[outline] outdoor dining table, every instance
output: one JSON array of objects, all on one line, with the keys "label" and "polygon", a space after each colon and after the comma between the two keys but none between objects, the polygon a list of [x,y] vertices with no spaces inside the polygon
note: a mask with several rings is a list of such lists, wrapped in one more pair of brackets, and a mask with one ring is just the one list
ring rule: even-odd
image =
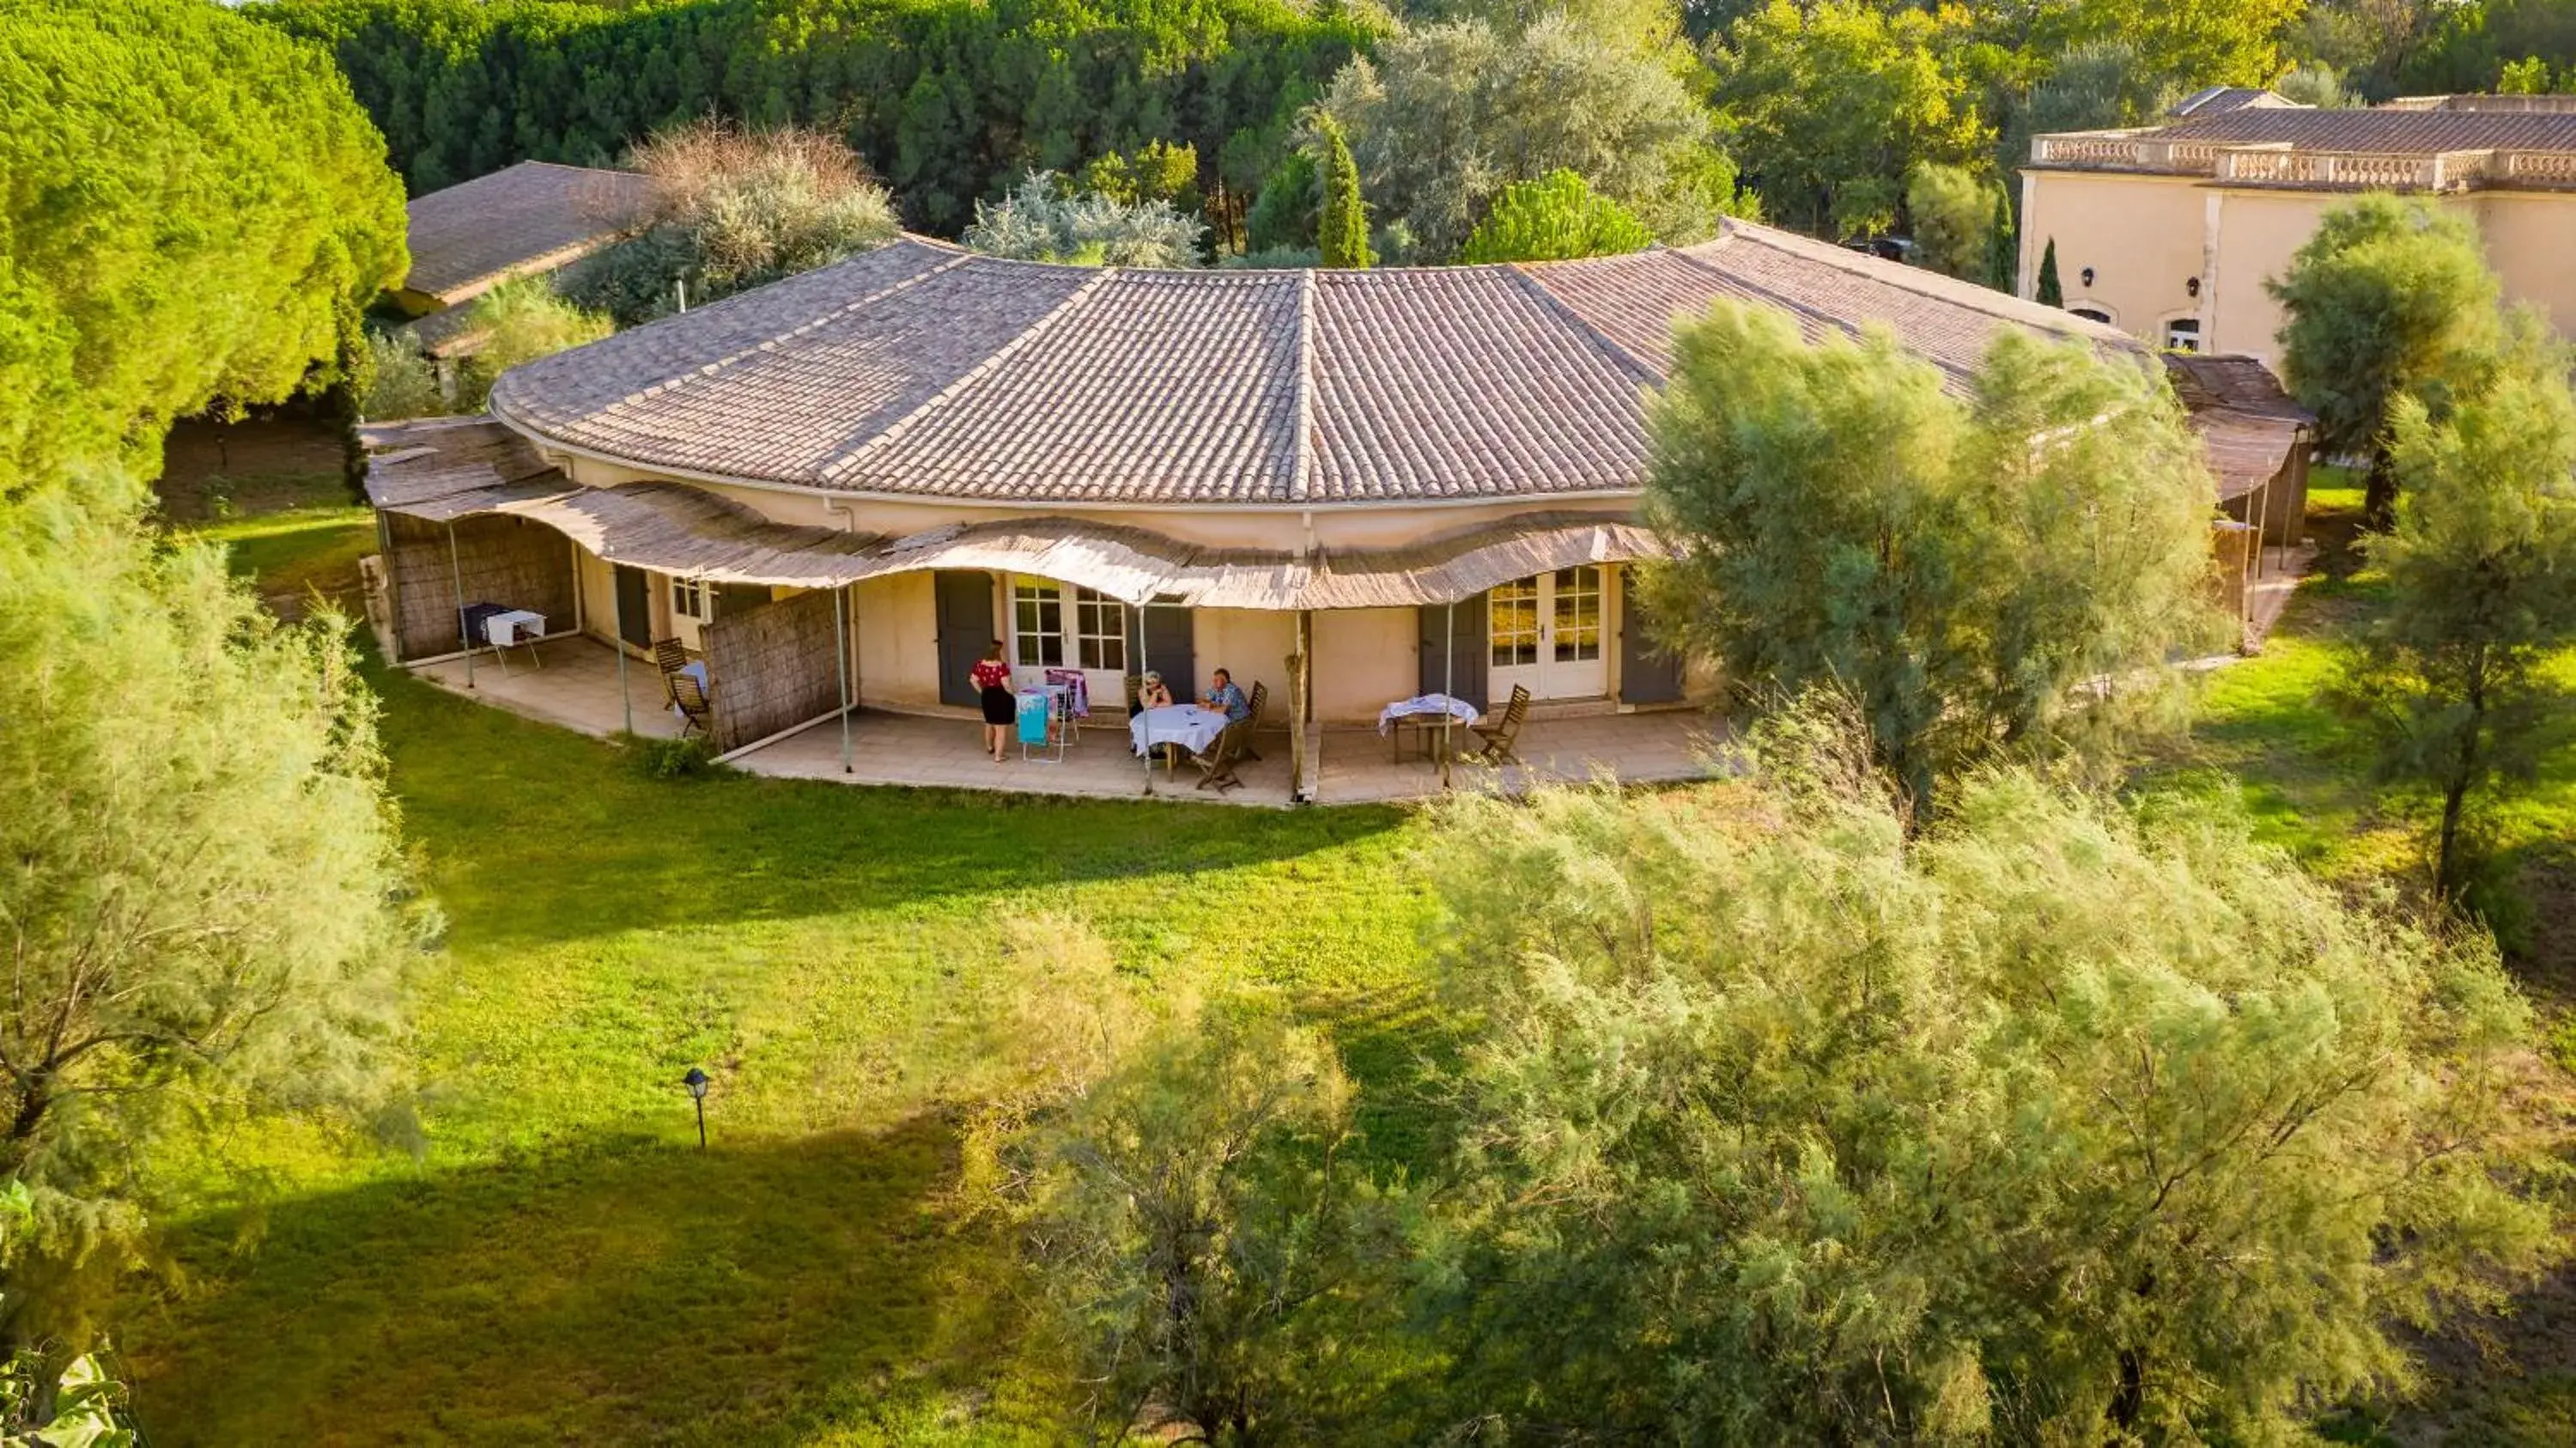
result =
[{"label": "outdoor dining table", "polygon": [[1176,745],[1194,754],[1206,749],[1226,727],[1229,717],[1222,711],[1206,709],[1195,704],[1185,704],[1146,710],[1131,718],[1130,725],[1135,754],[1148,757],[1154,748],[1167,744]]},{"label": "outdoor dining table", "polygon": [[1380,712],[1379,731],[1393,740],[1393,760],[1402,761],[1404,729],[1411,728],[1419,732],[1421,748],[1426,758],[1433,757],[1434,734],[1446,746],[1455,728],[1474,725],[1483,716],[1469,701],[1432,693],[1390,703]]}]

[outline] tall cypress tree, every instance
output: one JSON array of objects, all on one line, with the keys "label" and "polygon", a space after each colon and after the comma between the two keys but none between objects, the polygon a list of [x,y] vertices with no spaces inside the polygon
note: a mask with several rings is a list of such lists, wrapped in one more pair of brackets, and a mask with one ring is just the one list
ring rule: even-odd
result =
[{"label": "tall cypress tree", "polygon": [[1361,195],[1358,169],[1342,130],[1329,114],[1317,116],[1317,131],[1322,150],[1323,193],[1318,241],[1322,264],[1329,267],[1366,268],[1375,260],[1369,252],[1366,207]]},{"label": "tall cypress tree", "polygon": [[2005,191],[1996,189],[1987,242],[1987,284],[1992,288],[2009,294],[2017,291],[2017,247],[2010,205]]},{"label": "tall cypress tree", "polygon": [[2053,236],[2046,244],[2036,283],[2036,300],[2046,306],[2063,307],[2064,301],[2062,286],[2058,271]]}]

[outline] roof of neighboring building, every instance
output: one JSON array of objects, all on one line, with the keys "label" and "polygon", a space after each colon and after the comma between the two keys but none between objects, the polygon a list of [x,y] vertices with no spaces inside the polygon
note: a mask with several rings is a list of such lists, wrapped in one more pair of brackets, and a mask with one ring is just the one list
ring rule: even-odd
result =
[{"label": "roof of neighboring building", "polygon": [[674,476],[1025,505],[1287,505],[1506,499],[1631,491],[1642,485],[1648,450],[1642,396],[1669,371],[1671,323],[1728,297],[1786,310],[1812,338],[1884,323],[1959,389],[1996,335],[2011,329],[2144,356],[2134,338],[2059,310],[1756,225],[1730,222],[1720,237],[1696,246],[1569,262],[1367,271],[1174,271],[1078,268],[999,260],[917,237],[511,370],[493,392],[494,413],[539,439]]},{"label": "roof of neighboring building", "polygon": [[2168,114],[2175,117],[2200,117],[2213,116],[2248,107],[2298,108],[2299,104],[2266,89],[2241,87],[2213,86],[2196,91],[2173,106]]},{"label": "roof of neighboring building", "polygon": [[2480,149],[2576,150],[2576,113],[2545,111],[2275,108],[2247,106],[2219,114],[2190,116],[2151,132],[2158,139],[2236,145],[2286,145],[2306,149],[2415,155]]},{"label": "roof of neighboring building", "polygon": [[511,277],[550,269],[576,258],[634,224],[648,198],[650,182],[641,174],[530,161],[412,199],[407,205],[411,269],[403,287],[452,305]]},{"label": "roof of neighboring building", "polygon": [[2277,475],[2316,418],[2288,396],[2272,373],[2253,357],[2230,354],[2210,355],[2167,353],[2164,358],[2176,394],[2185,405],[2219,485],[2221,500],[2242,496]]}]

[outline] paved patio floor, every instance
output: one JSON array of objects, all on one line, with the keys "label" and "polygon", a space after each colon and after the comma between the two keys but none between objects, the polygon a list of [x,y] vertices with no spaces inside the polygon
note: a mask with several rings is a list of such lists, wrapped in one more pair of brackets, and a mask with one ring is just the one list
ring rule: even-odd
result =
[{"label": "paved patio floor", "polygon": [[[1278,807],[1289,803],[1290,747],[1284,728],[1256,736],[1262,759],[1240,767],[1244,787],[1220,793],[1196,788],[1201,775],[1185,757],[1173,771],[1132,756],[1123,719],[1105,719],[1063,752],[1024,758],[1017,745],[999,766],[982,753],[979,724],[967,710],[950,717],[855,711],[848,720],[846,773],[843,728],[829,720],[735,758],[734,767],[764,775],[882,785],[954,787],[1069,796],[1181,798]],[[1461,763],[1451,769],[1448,788],[1518,791],[1540,781],[1581,781],[1605,770],[1623,782],[1659,782],[1704,777],[1716,770],[1711,722],[1696,710],[1531,719],[1523,728],[1518,751],[1523,763],[1497,769]],[[475,661],[471,698],[546,722],[603,737],[621,732],[628,718],[613,650],[587,638],[562,637],[538,645],[541,668],[529,664],[526,650],[515,650],[506,674],[487,650]],[[1399,802],[1438,796],[1444,787],[1440,769],[1407,742],[1402,759],[1372,728],[1308,727],[1308,747],[1318,761],[1316,803]],[[649,662],[629,660],[626,684],[636,734],[673,738],[679,725],[662,703],[658,678]],[[465,693],[466,664],[460,659],[414,667],[416,676]]]}]

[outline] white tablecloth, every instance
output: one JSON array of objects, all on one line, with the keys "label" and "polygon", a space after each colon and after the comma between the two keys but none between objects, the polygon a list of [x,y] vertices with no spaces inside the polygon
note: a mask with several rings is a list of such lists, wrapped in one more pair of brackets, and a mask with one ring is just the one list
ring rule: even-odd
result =
[{"label": "white tablecloth", "polygon": [[1131,734],[1136,754],[1146,754],[1151,748],[1168,743],[1176,743],[1193,753],[1201,752],[1221,733],[1228,721],[1224,713],[1189,704],[1144,711],[1130,720]]},{"label": "white tablecloth", "polygon": [[1480,719],[1480,712],[1468,701],[1434,693],[1414,697],[1389,704],[1380,713],[1378,726],[1381,736],[1390,733],[1398,719],[1409,717],[1447,715],[1463,724],[1472,725]]},{"label": "white tablecloth", "polygon": [[522,642],[532,642],[545,636],[545,617],[533,611],[521,609],[493,615],[485,621],[485,637],[496,647],[510,647]]}]

